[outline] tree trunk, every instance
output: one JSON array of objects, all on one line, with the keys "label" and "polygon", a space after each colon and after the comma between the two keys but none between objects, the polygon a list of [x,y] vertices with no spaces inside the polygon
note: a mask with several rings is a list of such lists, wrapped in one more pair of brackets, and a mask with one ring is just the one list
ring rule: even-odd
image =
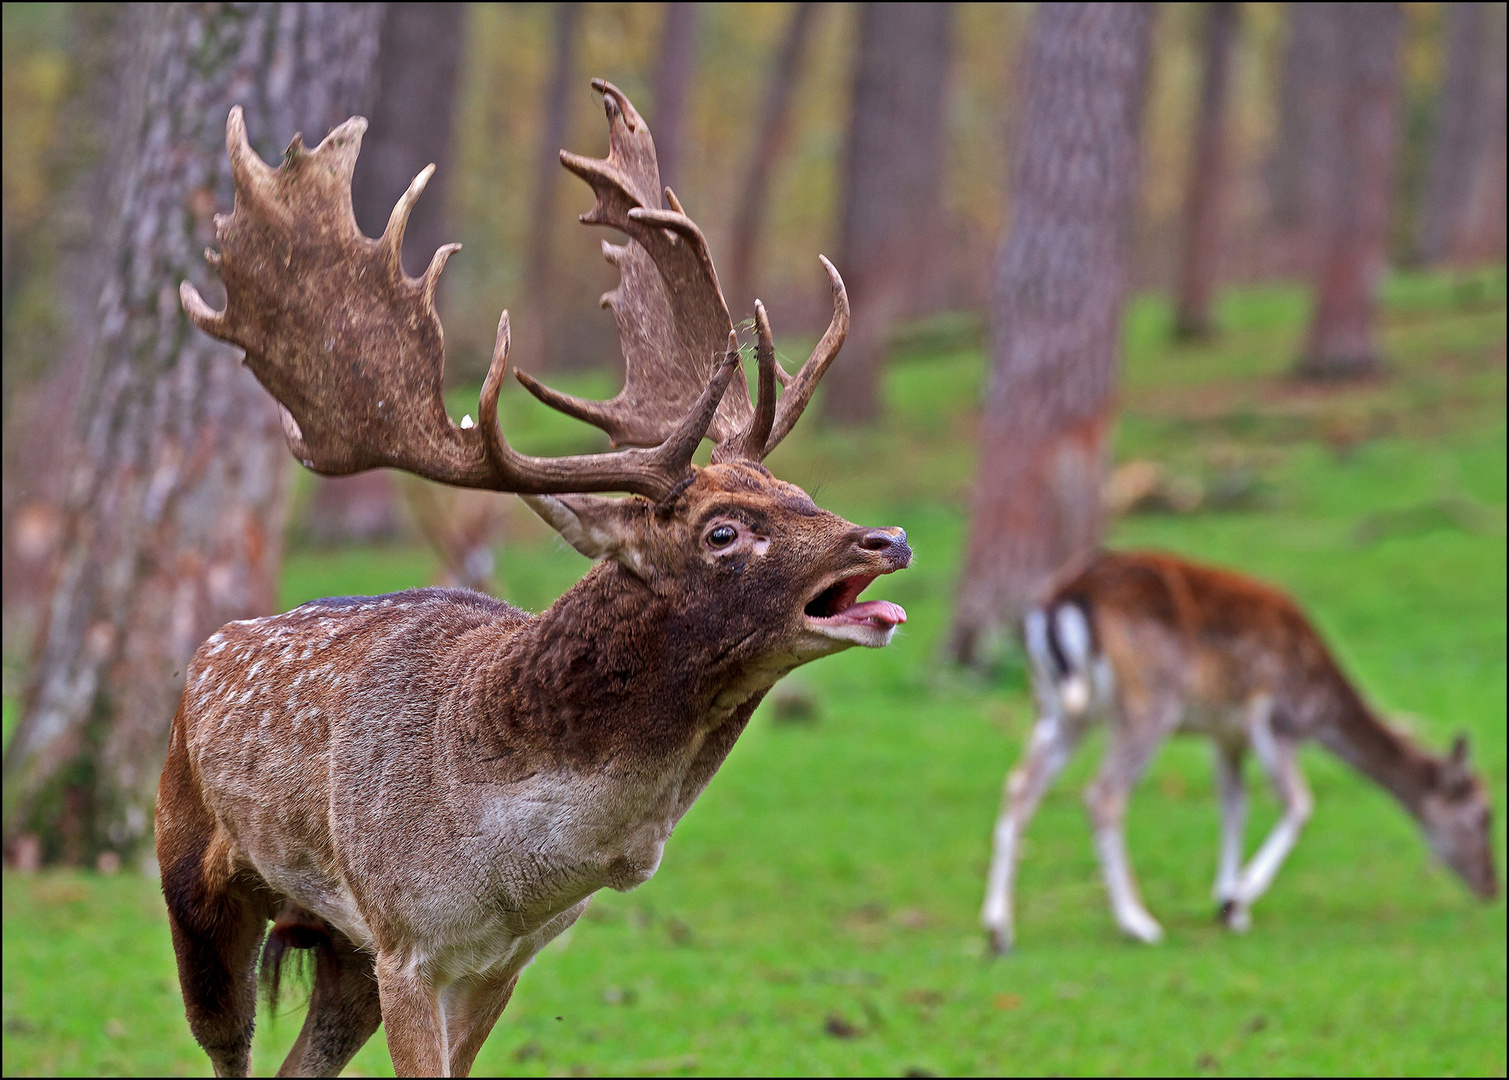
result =
[{"label": "tree trunk", "polygon": [[654,114],[650,119],[655,145],[661,185],[675,189],[681,184],[686,100],[695,70],[698,32],[698,4],[690,2],[672,2],[665,5],[665,18],[654,85]]},{"label": "tree trunk", "polygon": [[1211,304],[1220,271],[1222,243],[1222,203],[1225,191],[1227,149],[1226,114],[1232,47],[1238,23],[1238,6],[1231,1],[1207,4],[1205,35],[1205,71],[1187,189],[1184,248],[1177,304],[1175,335],[1188,339],[1207,338],[1211,331]]},{"label": "tree trunk", "polygon": [[128,855],[149,833],[152,799],[186,662],[204,636],[226,621],[272,610],[288,468],[276,410],[230,349],[191,329],[179,306],[177,284],[186,277],[211,290],[201,251],[214,239],[213,214],[232,202],[223,126],[232,104],[243,105],[260,154],[275,161],[289,136],[301,129],[315,142],[334,123],[369,106],[380,10],[376,4],[151,4],[128,7],[118,36],[124,73],[112,192],[98,256],[111,268],[100,301],[99,336],[82,399],[62,548],[65,553],[30,676],[22,716],[4,761],[6,850],[25,832],[40,832],[46,857],[80,861],[101,853]]},{"label": "tree trunk", "polygon": [[558,155],[563,144],[570,92],[575,75],[576,42],[583,4],[569,2],[553,4],[553,57],[545,90],[545,119],[538,148],[533,202],[529,226],[529,237],[526,267],[526,306],[520,316],[513,319],[516,364],[544,369],[552,366],[549,332],[553,298],[550,251],[555,221],[557,185],[561,172]]},{"label": "tree trunk", "polygon": [[945,83],[951,49],[952,5],[944,3],[866,3],[861,5],[846,159],[843,220],[838,269],[843,274],[852,307],[851,327],[843,355],[826,376],[822,416],[831,423],[852,424],[871,422],[879,414],[879,383],[884,351],[893,321],[908,310],[910,297],[930,280],[940,253],[942,152],[945,121]]},{"label": "tree trunk", "polygon": [[1279,133],[1267,171],[1270,221],[1273,231],[1269,239],[1276,247],[1272,263],[1281,272],[1313,276],[1320,249],[1313,231],[1321,210],[1326,174],[1324,166],[1326,145],[1338,136],[1330,127],[1337,110],[1321,108],[1321,100],[1329,85],[1324,78],[1328,66],[1336,62],[1334,41],[1321,5],[1313,3],[1286,4],[1288,37],[1279,99]]},{"label": "tree trunk", "polygon": [[818,5],[810,1],[796,4],[762,94],[758,133],[736,209],[725,293],[736,318],[752,314],[755,295],[755,271],[773,167],[782,156],[789,133],[792,101],[800,75],[802,55]]},{"label": "tree trunk", "polygon": [[1370,375],[1380,368],[1374,337],[1377,290],[1384,268],[1399,135],[1400,61],[1403,14],[1398,3],[1317,3],[1334,59],[1325,69],[1316,105],[1317,120],[1337,135],[1320,146],[1325,175],[1314,231],[1322,242],[1316,289],[1316,307],[1298,374],[1316,380]]},{"label": "tree trunk", "polygon": [[980,663],[1000,633],[1013,627],[1057,568],[1093,549],[1101,534],[1100,490],[1128,275],[1130,226],[1138,172],[1138,127],[1150,49],[1153,5],[1140,4],[1056,4],[1040,6],[1026,55],[1025,94],[1014,152],[1011,219],[998,256],[992,302],[992,369],[981,423],[979,464],[970,534],[949,649],[963,663]]},{"label": "tree trunk", "polygon": [[1495,257],[1503,250],[1505,189],[1505,29],[1502,4],[1448,3],[1445,80],[1440,92],[1421,234],[1421,252],[1428,263],[1467,264]]},{"label": "tree trunk", "polygon": [[1311,157],[1309,116],[1313,107],[1312,99],[1322,61],[1315,5],[1307,3],[1286,4],[1288,37],[1279,91],[1278,137],[1268,167],[1267,181],[1271,217],[1276,225],[1286,228],[1300,228],[1305,218],[1303,163]]},{"label": "tree trunk", "polygon": [[373,105],[360,159],[353,180],[353,208],[357,222],[366,236],[380,236],[397,201],[424,166],[434,162],[436,171],[410,215],[403,248],[403,268],[414,277],[424,273],[436,248],[455,239],[447,231],[446,218],[454,108],[461,61],[465,5],[460,3],[388,3],[383,17]]},{"label": "tree trunk", "polygon": [[[61,190],[22,244],[30,250],[11,286],[50,297],[43,329],[7,317],[4,335],[5,377],[3,472],[0,518],[3,523],[3,652],[6,658],[30,654],[56,569],[68,473],[65,455],[59,453],[58,418],[74,415],[96,337],[94,317],[104,272],[86,226],[110,194],[105,148],[119,97],[113,55],[120,5],[74,4],[69,9],[69,93],[56,115],[58,128],[51,137],[53,154],[65,165],[54,174]],[[15,297],[7,291],[6,314],[12,314]]]},{"label": "tree trunk", "polygon": [[1506,250],[1506,212],[1509,208],[1509,159],[1506,155],[1506,141],[1509,137],[1509,11],[1503,3],[1489,5],[1487,13],[1485,72],[1481,129],[1483,133],[1482,149],[1476,164],[1453,258],[1464,262],[1503,261]]},{"label": "tree trunk", "polygon": [[[352,185],[353,209],[359,228],[370,237],[381,236],[393,207],[415,177],[429,163],[437,168],[410,216],[404,239],[402,259],[406,272],[416,277],[424,272],[437,248],[456,238],[448,232],[447,209],[454,106],[461,63],[464,3],[387,3],[383,17],[373,107]],[[318,493],[307,505],[304,524],[307,535],[321,543],[368,542],[396,537],[402,524],[394,475],[385,469],[352,476],[318,478]],[[447,284],[441,279],[442,303]]]}]

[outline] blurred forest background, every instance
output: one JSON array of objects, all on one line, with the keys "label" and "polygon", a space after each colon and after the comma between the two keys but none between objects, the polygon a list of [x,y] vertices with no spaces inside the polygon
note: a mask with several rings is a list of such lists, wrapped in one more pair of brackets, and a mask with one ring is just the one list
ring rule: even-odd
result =
[{"label": "blurred forest background", "polygon": [[[710,237],[737,321],[761,294],[787,338],[815,334],[826,323],[826,288],[814,254],[829,252],[846,276],[856,315],[847,350],[827,381],[820,415],[829,427],[886,424],[878,393],[888,353],[906,340],[985,341],[995,359],[979,438],[983,460],[949,653],[968,663],[993,655],[1043,576],[1103,533],[1102,476],[1114,400],[1123,301],[1129,290],[1173,293],[1178,339],[1209,338],[1216,288],[1272,280],[1312,281],[1318,306],[1295,371],[1301,378],[1362,378],[1380,371],[1374,296],[1384,267],[1475,266],[1501,258],[1504,244],[1504,4],[1303,5],[1215,3],[1128,7],[1119,21],[1093,5],[337,5],[333,8],[190,5],[182,18],[99,5],[5,5],[4,41],[5,659],[7,726],[21,701],[23,742],[7,751],[6,844],[33,826],[75,819],[74,859],[130,849],[143,833],[160,740],[188,651],[221,619],[267,609],[275,591],[289,491],[264,399],[221,369],[205,341],[186,342],[171,282],[205,276],[196,254],[225,195],[217,130],[228,104],[249,99],[254,136],[269,159],[296,129],[313,140],[350,110],[373,118],[354,188],[358,223],[375,236],[410,178],[429,160],[441,166],[406,240],[405,261],[417,273],[441,242],[463,242],[441,293],[450,386],[476,385],[485,370],[498,309],[512,309],[520,367],[558,372],[612,371],[618,361],[610,317],[592,312],[614,275],[569,213],[583,201],[554,151],[602,151],[603,125],[583,93],[588,75],[609,77],[641,103],[658,141],[663,176]],[[380,474],[325,484],[287,523],[295,544],[426,536],[455,582],[489,586],[503,512],[496,504]],[[194,593],[146,611],[141,594]],[[223,452],[189,449],[212,430]],[[125,714],[155,717],[127,737]],[[213,511],[193,491],[220,491]]]},{"label": "blurred forest background", "polygon": [[[1152,543],[1268,577],[1296,591],[1388,705],[1441,714],[1427,742],[1467,721],[1503,807],[1505,4],[9,4],[3,17],[4,680],[7,1072],[183,1070],[182,1031],[131,1013],[39,1021],[52,973],[101,943],[163,938],[132,964],[171,973],[159,903],[138,875],[14,874],[54,863],[112,874],[149,851],[152,794],[187,657],[217,625],[326,595],[444,582],[482,588],[538,611],[585,568],[512,501],[379,472],[331,481],[295,469],[270,402],[227,349],[188,329],[176,285],[224,296],[200,255],[230,199],[223,121],[241,103],[255,148],[274,163],[296,130],[311,144],[350,113],[371,118],[353,192],[358,223],[371,237],[424,164],[440,166],[409,226],[404,266],[418,274],[441,243],[462,242],[440,289],[452,419],[474,408],[501,308],[512,312],[515,364],[575,393],[606,398],[622,384],[613,320],[596,302],[615,282],[594,234],[571,219],[591,204],[556,152],[604,153],[605,129],[589,77],[613,80],[649,120],[666,182],[707,235],[735,322],[765,302],[783,354],[799,358],[828,322],[831,298],[816,254],[830,256],[849,286],[854,326],[809,419],[772,466],[851,518],[906,525],[918,553],[907,632],[871,680],[847,657],[776,694],[760,714],[788,724],[753,729],[685,826],[661,876],[632,900],[605,899],[594,963],[632,959],[662,981],[630,989],[627,967],[589,1008],[640,1002],[665,1024],[604,1021],[567,1037],[535,1020],[577,1007],[567,977],[537,975],[505,1061],[526,1072],[587,1060],[617,1072],[675,1038],[677,1009],[711,991],[681,954],[706,924],[733,944],[731,967],[770,987],[773,1033],[811,991],[817,1041],[927,1057],[955,989],[919,987],[907,972],[935,963],[960,987],[982,982],[947,935],[971,926],[996,785],[1030,706],[1012,635],[1024,603],[1057,566],[1100,541]],[[1172,1058],[1108,1028],[1104,1057],[1068,1054],[1095,1002],[1140,1002],[1147,961],[1110,961],[1090,994],[1019,967],[1055,1011],[1031,1060],[1043,1069],[1503,1071],[1503,924],[1464,914],[1448,885],[1390,879],[1390,859],[1425,857],[1401,825],[1358,872],[1372,925],[1418,917],[1406,948],[1385,960],[1326,920],[1322,881],[1371,845],[1384,808],[1363,800],[1273,905],[1305,930],[1271,954],[1243,953],[1256,972],[1313,967],[1317,998],[1270,1001],[1254,1020],[1247,983],[1223,984],[1224,1040],[1193,1033]],[[1407,1049],[1355,1015],[1326,1013],[1325,980],[1405,995],[1433,1018]],[[556,454],[606,448],[600,434],[542,411],[513,386],[502,399],[503,430],[526,451]],[[957,1056],[928,1059],[950,1071],[1008,1068],[971,1034],[1032,1013],[1032,989],[955,1012]],[[1023,919],[1077,943],[1103,921],[1097,900],[1059,882]],[[895,1069],[899,1056],[833,1057],[800,1041],[749,1069]],[[911,782],[902,761],[926,761],[933,842],[878,781]],[[1176,752],[1157,782],[1165,799],[1211,798],[1203,769]],[[639,1060],[643,1071],[694,1071],[744,1059],[727,1053]],[[1309,1033],[1260,1058],[1256,1032],[1287,1017]],[[771,877],[744,882],[719,860],[746,841]],[[1138,1030],[1205,1031],[1172,1005]],[[921,872],[855,870],[848,845]],[[744,1030],[735,977],[719,1022]],[[1446,949],[1417,985],[1418,950]],[[621,1041],[619,1059],[594,1050],[605,1028]],[[176,1019],[172,984],[147,995]],[[787,810],[761,817],[763,783]],[[984,673],[957,683],[938,658]]]}]

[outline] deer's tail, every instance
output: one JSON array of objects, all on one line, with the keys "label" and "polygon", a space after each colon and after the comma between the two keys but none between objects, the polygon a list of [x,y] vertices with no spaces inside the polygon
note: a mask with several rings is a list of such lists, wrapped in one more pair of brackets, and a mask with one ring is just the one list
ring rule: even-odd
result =
[{"label": "deer's tail", "polygon": [[1092,671],[1095,649],[1089,614],[1078,601],[1057,598],[1031,610],[1026,617],[1024,629],[1027,648],[1033,663],[1036,678],[1046,682],[1067,715],[1076,716],[1083,714],[1090,707],[1093,691]]},{"label": "deer's tail", "polygon": [[290,903],[285,905],[275,918],[273,927],[264,943],[259,966],[259,980],[271,1010],[278,1007],[286,962],[293,959],[295,979],[306,985],[314,978],[310,967],[317,965],[323,954],[333,949],[332,929],[317,916]]}]

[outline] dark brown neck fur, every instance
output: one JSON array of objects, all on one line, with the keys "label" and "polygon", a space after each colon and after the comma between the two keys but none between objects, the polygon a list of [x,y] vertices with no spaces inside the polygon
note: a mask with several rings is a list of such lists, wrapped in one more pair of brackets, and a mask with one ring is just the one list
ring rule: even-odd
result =
[{"label": "dark brown neck fur", "polygon": [[[460,735],[490,772],[521,776],[551,768],[591,769],[609,762],[631,769],[672,755],[704,731],[716,693],[740,672],[740,661],[708,634],[708,624],[699,612],[679,612],[673,602],[614,562],[601,563],[546,611],[490,645],[484,657],[473,657],[471,675],[457,688],[454,715],[464,725]],[[761,695],[737,711],[746,720]]]}]

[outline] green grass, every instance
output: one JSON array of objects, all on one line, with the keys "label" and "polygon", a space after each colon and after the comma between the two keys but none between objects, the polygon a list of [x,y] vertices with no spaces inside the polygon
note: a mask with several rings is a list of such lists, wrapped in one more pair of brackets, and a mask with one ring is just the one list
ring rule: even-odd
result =
[{"label": "green grass", "polygon": [[[1244,938],[1219,932],[1211,913],[1217,818],[1206,747],[1191,741],[1167,746],[1134,801],[1129,838],[1147,901],[1169,935],[1156,949],[1122,942],[1107,913],[1078,796],[1098,758],[1098,741],[1081,751],[1032,826],[1021,878],[1018,954],[987,963],[975,922],[1000,784],[1032,717],[1021,667],[1008,663],[989,679],[963,675],[939,664],[965,527],[982,356],[959,335],[937,334],[933,350],[908,351],[888,375],[889,420],[875,431],[834,436],[804,425],[771,464],[853,521],[906,526],[917,562],[880,591],[906,605],[912,620],[887,652],[851,651],[795,673],[821,706],[815,725],[777,724],[764,709],[670,843],[658,877],[632,894],[607,893],[533,965],[478,1061],[478,1074],[1051,1073],[1505,1073],[1505,905],[1481,905],[1431,860],[1411,821],[1380,791],[1319,751],[1305,751],[1318,812]],[[1238,468],[1257,477],[1253,497],[1231,512],[1125,518],[1112,542],[1166,548],[1261,575],[1298,595],[1370,697],[1436,747],[1465,728],[1501,816],[1505,805],[1505,274],[1469,278],[1401,277],[1387,287],[1388,378],[1364,386],[1306,391],[1286,379],[1307,316],[1304,294],[1289,288],[1250,289],[1226,298],[1221,340],[1203,348],[1168,346],[1168,305],[1144,298],[1130,312],[1118,457],[1148,457],[1204,480]],[[160,898],[147,878],[57,872],[4,879],[4,1073],[207,1073],[184,1023]],[[422,584],[434,566],[423,550],[295,552],[286,565],[284,601]],[[511,600],[538,609],[584,571],[587,563],[543,532],[519,526],[500,560]],[[560,452],[592,443],[513,396],[505,402],[508,429],[526,449]],[[260,1020],[254,1068],[271,1073],[301,1022],[297,1009]],[[392,1073],[380,1036],[352,1064],[355,1074]],[[1276,813],[1262,796],[1248,834],[1254,845]]]}]

